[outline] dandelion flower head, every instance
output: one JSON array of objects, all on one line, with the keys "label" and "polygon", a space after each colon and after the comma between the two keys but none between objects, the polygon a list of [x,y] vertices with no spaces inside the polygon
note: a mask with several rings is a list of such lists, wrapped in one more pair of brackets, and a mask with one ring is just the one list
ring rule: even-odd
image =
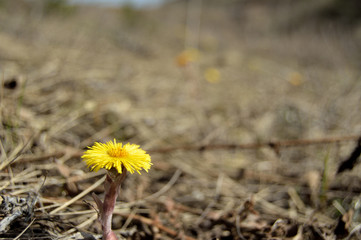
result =
[{"label": "dandelion flower head", "polygon": [[218,83],[220,80],[220,73],[218,69],[216,68],[207,68],[204,73],[204,76],[207,81],[211,83]]},{"label": "dandelion flower head", "polygon": [[180,53],[176,58],[176,62],[178,66],[183,67],[184,67],[193,62],[196,62],[199,58],[200,53],[198,49],[193,48],[189,48]]},{"label": "dandelion flower head", "polygon": [[97,171],[102,168],[109,170],[114,168],[119,172],[117,173],[122,173],[122,167],[123,167],[132,174],[136,171],[140,174],[139,170],[144,169],[147,173],[152,165],[150,155],[143,150],[139,148],[139,145],[133,144],[128,143],[124,145],[121,143],[117,143],[115,139],[112,141],[108,141],[106,144],[97,142],[92,146],[87,149],[84,153],[82,157],[91,171]]}]

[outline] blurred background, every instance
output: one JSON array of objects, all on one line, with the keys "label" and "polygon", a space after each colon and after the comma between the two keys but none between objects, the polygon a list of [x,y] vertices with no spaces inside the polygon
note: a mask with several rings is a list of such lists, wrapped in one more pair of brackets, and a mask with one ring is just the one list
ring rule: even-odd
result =
[{"label": "blurred background", "polygon": [[[359,176],[356,169],[341,176],[334,175],[338,165],[353,149],[354,142],[323,146],[281,149],[277,152],[267,148],[243,151],[232,150],[212,151],[174,151],[161,154],[154,151],[169,147],[256,143],[274,141],[312,139],[360,135],[361,128],[361,2],[357,0],[290,1],[286,0],[198,0],[132,1],[58,0],[0,0],[0,38],[1,120],[0,133],[2,159],[20,154],[30,158],[55,153],[64,153],[64,148],[79,152],[96,141],[117,140],[139,144],[145,149],[153,151],[154,170],[147,176],[129,176],[135,181],[127,183],[138,191],[125,190],[122,200],[128,202],[159,190],[172,176],[177,168],[183,172],[178,184],[166,195],[176,201],[202,209],[213,199],[220,173],[233,181],[223,185],[226,202],[237,205],[239,200],[266,189],[287,194],[290,177],[298,184],[305,184],[303,176],[312,173],[318,186],[326,181],[323,191],[327,193],[337,183],[338,197],[344,199],[343,190],[359,195]],[[66,157],[61,155],[60,162],[71,169],[70,176],[88,173],[83,162],[73,155]],[[275,194],[263,195],[264,199],[288,209],[289,198],[282,194]],[[53,182],[54,188],[43,196],[71,196],[62,184]],[[51,176],[59,176],[59,171],[47,165],[59,157],[52,156],[34,167],[49,171]],[[310,190],[300,195],[308,205],[316,206],[321,199],[310,201]],[[279,181],[260,180],[263,173],[281,177]],[[27,164],[13,166],[15,172],[24,170]],[[256,175],[243,175],[245,169],[255,171]],[[225,206],[220,199],[215,208]],[[345,203],[352,203],[353,194]],[[80,184],[76,193],[85,188]],[[327,182],[324,173],[327,166]],[[136,184],[143,183],[141,190]],[[330,210],[328,217],[335,213]]]}]

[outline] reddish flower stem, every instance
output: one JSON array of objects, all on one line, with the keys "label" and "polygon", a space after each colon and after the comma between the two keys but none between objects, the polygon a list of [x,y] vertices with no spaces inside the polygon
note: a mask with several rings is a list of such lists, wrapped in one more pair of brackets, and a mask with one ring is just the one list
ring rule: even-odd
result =
[{"label": "reddish flower stem", "polygon": [[112,233],[111,227],[113,211],[114,211],[115,203],[119,192],[120,186],[121,185],[116,185],[109,176],[108,174],[107,176],[105,185],[106,184],[110,184],[108,191],[106,191],[103,204],[103,212],[102,210],[103,215],[101,217],[101,221],[103,233],[103,239],[111,239],[107,237]]},{"label": "reddish flower stem", "polygon": [[126,176],[126,170],[124,167],[122,174],[117,174],[114,180],[108,172],[104,185],[105,189],[105,197],[103,203],[94,193],[93,196],[99,210],[99,220],[101,224],[103,233],[103,240],[116,240],[118,239],[115,234],[111,229],[112,221],[112,217],[115,206],[116,200],[119,193],[121,184]]}]

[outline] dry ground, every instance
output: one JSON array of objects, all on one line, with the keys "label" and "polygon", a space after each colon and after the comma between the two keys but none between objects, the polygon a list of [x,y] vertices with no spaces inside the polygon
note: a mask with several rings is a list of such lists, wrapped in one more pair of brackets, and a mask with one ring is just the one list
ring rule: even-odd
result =
[{"label": "dry ground", "polygon": [[[87,7],[50,12],[38,5],[2,5],[0,12],[0,61],[1,81],[0,172],[2,204],[0,208],[3,220],[21,210],[22,215],[0,234],[1,239],[98,239],[101,233],[90,192],[95,192],[101,196],[103,191],[101,183],[104,172],[90,173],[80,158],[83,150],[95,141],[106,141],[112,139],[139,144],[150,152],[154,165],[148,174],[127,176],[115,212],[113,228],[123,239],[343,239],[358,239],[348,233],[360,225],[360,166],[336,175],[339,164],[349,157],[361,132],[361,44],[361,27],[348,27],[332,21],[310,18],[309,9],[300,2],[276,1],[241,2],[237,1],[204,1],[201,6],[194,2],[175,1],[157,9],[139,10],[129,7],[122,10]],[[179,64],[182,51],[189,48],[199,48],[198,57],[184,67]],[[19,196],[20,208],[5,204]],[[216,69],[208,80],[203,75],[209,68]]]}]

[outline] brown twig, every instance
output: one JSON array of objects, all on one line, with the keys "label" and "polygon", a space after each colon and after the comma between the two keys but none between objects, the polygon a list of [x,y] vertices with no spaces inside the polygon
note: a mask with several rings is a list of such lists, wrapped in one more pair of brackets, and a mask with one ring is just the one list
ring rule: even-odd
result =
[{"label": "brown twig", "polygon": [[[147,152],[152,153],[168,153],[181,150],[186,151],[226,150],[238,149],[239,150],[249,150],[269,147],[276,151],[281,148],[298,147],[313,145],[329,144],[350,141],[357,141],[361,136],[351,135],[350,136],[330,137],[321,138],[317,139],[300,139],[294,140],[272,141],[260,143],[236,144],[213,144],[197,146],[198,145],[179,146],[164,148],[157,148],[148,150]],[[68,153],[70,158],[77,158],[82,157],[83,151],[74,149],[71,149],[71,153],[67,150],[42,155],[38,156],[22,156],[18,158],[16,162],[27,162],[42,161],[51,158],[59,158],[63,156]]]},{"label": "brown twig", "polygon": [[302,139],[292,140],[276,141],[272,141],[261,143],[237,144],[215,144],[199,146],[192,146],[194,145],[186,146],[178,146],[174,147],[153,149],[147,152],[154,153],[166,153],[176,151],[178,150],[193,151],[218,150],[223,149],[256,149],[269,147],[273,149],[285,148],[292,147],[298,147],[310,145],[327,144],[342,142],[349,141],[354,141],[358,140],[361,136],[343,136],[339,137],[333,137],[314,139]]}]

